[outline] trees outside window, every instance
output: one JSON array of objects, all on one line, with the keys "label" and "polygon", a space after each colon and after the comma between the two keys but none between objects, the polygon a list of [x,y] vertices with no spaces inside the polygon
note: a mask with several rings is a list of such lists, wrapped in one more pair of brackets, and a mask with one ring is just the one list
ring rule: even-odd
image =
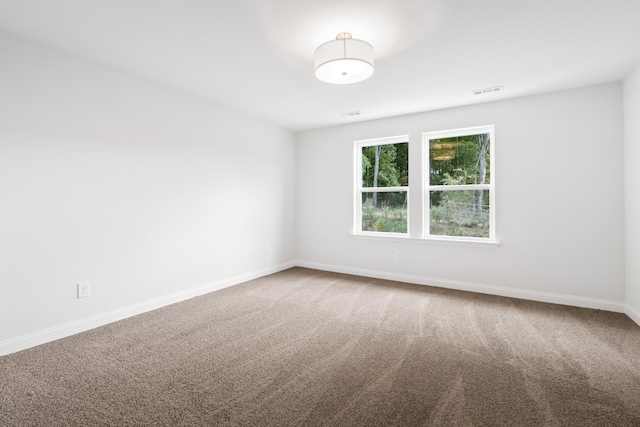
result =
[{"label": "trees outside window", "polygon": [[409,188],[408,159],[408,136],[401,136],[374,140],[356,141],[357,158],[356,162],[358,175],[356,178],[358,194],[356,204],[356,231],[363,232],[397,233],[406,234],[408,230],[408,192]]},{"label": "trees outside window", "polygon": [[423,144],[426,155],[425,212],[425,237],[434,236],[444,236],[454,238],[495,239],[494,179],[492,155],[494,150],[493,142],[494,129],[492,125],[458,130],[427,133],[423,134]]},{"label": "trees outside window", "polygon": [[[495,237],[495,192],[494,125],[426,133],[422,134],[422,146],[416,146],[409,152],[408,135],[360,141],[355,141],[355,234],[393,235],[436,240],[464,241],[482,245],[497,243]],[[422,198],[422,231],[409,228],[410,196],[415,200]],[[423,164],[423,178],[418,186],[409,187],[409,157],[414,165]],[[421,222],[413,221],[414,227]],[[414,207],[414,213],[421,212]]]}]

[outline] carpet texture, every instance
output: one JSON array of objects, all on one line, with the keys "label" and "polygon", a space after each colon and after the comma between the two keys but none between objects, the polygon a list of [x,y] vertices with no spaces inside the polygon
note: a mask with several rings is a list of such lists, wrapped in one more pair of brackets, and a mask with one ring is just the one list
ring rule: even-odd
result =
[{"label": "carpet texture", "polygon": [[412,426],[640,426],[640,327],[621,314],[513,299],[295,268],[0,358],[0,426],[366,426],[387,425]]}]

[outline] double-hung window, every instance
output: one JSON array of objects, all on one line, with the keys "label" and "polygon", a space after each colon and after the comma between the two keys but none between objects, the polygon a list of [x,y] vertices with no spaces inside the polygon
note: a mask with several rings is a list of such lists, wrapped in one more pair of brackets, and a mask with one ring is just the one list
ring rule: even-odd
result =
[{"label": "double-hung window", "polygon": [[400,136],[372,140],[356,141],[356,202],[355,229],[357,233],[366,233],[408,234],[409,190],[409,178],[408,167],[409,163],[408,136]]},{"label": "double-hung window", "polygon": [[[354,233],[361,235],[393,236],[422,240],[460,242],[465,244],[497,246],[495,224],[495,154],[494,125],[469,128],[422,133],[422,145],[413,145],[409,153],[409,135],[402,136],[355,141],[355,164]],[[409,186],[409,163],[422,166],[422,181],[417,185]],[[415,215],[423,215],[420,220],[408,222],[411,211]],[[417,201],[412,208],[410,200]]]},{"label": "double-hung window", "polygon": [[495,178],[493,157],[494,147],[494,126],[484,126],[448,131],[423,133],[423,151],[425,155],[425,199],[424,238],[442,238],[454,240],[495,240],[495,195],[494,186]]}]

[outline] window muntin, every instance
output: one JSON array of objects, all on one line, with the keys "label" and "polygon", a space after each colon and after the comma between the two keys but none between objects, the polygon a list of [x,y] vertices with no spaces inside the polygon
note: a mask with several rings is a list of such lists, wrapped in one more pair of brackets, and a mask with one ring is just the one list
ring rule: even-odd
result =
[{"label": "window muntin", "polygon": [[425,208],[424,237],[433,237],[470,240],[495,240],[495,218],[494,163],[492,157],[494,150],[494,126],[484,126],[480,127],[423,134],[423,148],[426,154]]},{"label": "window muntin", "polygon": [[408,234],[409,180],[408,167],[409,163],[408,136],[403,136],[370,140],[356,141],[357,188],[355,224],[356,233]]}]

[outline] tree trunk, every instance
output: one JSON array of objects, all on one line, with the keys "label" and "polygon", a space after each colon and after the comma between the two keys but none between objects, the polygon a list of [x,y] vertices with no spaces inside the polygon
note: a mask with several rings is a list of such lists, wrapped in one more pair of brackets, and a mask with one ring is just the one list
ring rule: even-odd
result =
[{"label": "tree trunk", "polygon": [[[478,171],[480,175],[478,184],[485,184],[486,178],[486,159],[487,151],[489,143],[489,134],[479,135],[479,145],[478,160],[476,164],[478,165]],[[482,212],[483,200],[483,190],[476,190],[476,202],[474,207],[474,211],[478,212]],[[476,178],[478,175],[476,173]]]}]

